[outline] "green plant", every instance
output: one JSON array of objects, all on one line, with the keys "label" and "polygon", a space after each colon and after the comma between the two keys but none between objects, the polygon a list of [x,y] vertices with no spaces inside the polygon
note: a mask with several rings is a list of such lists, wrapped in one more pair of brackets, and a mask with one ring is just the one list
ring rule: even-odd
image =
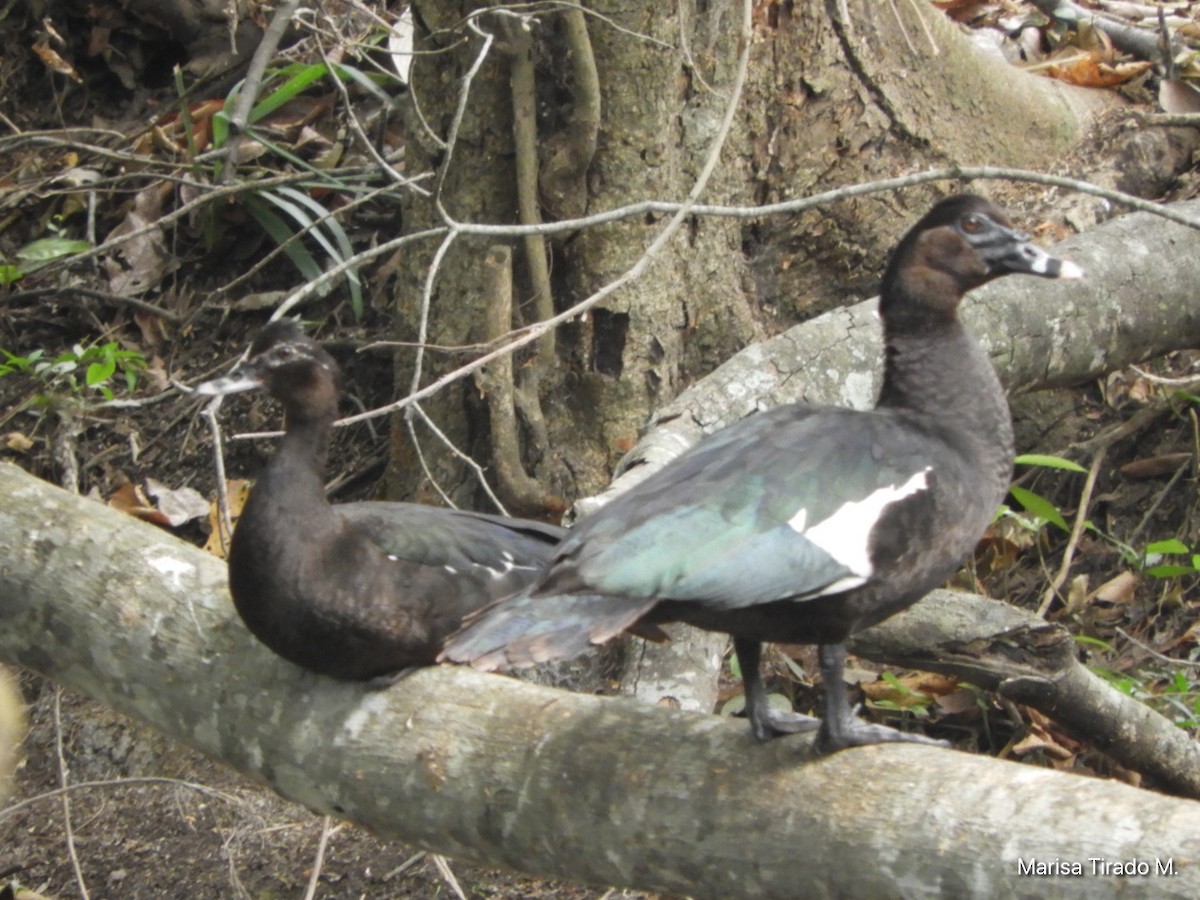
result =
[{"label": "green plant", "polygon": [[[52,358],[47,358],[43,349],[37,349],[22,357],[0,348],[4,360],[0,365],[0,377],[18,373],[26,374],[41,382],[48,394],[68,393],[77,397],[89,389],[97,392],[106,400],[114,400],[114,392],[110,385],[119,371],[129,392],[136,388],[138,373],[148,367],[145,358],[138,352],[122,348],[117,342],[112,341],[102,344],[76,345]],[[45,402],[50,399],[44,395],[40,399]]]},{"label": "green plant", "polygon": [[1179,670],[1166,680],[1161,695],[1162,700],[1170,711],[1166,713],[1179,727],[1187,729],[1200,729],[1200,681],[1192,680],[1186,671]]},{"label": "green plant", "polygon": [[[354,256],[351,242],[340,222],[308,192],[310,188],[341,193],[353,192],[356,188],[300,158],[255,125],[322,80],[335,79],[356,84],[389,105],[390,99],[379,83],[388,76],[373,76],[345,64],[291,64],[268,72],[263,83],[263,94],[249,112],[245,134],[296,167],[313,174],[313,182],[295,187],[282,186],[259,188],[250,183],[240,199],[244,207],[263,229],[280,247],[307,281],[314,281],[322,273],[322,266],[300,237],[309,235],[334,265],[341,265]],[[357,267],[349,265],[345,272],[352,310],[360,319],[363,311],[362,286]],[[220,149],[228,143],[231,131],[229,115],[223,110],[214,115],[212,121],[213,149]],[[232,109],[243,86],[240,81],[227,96],[224,109]],[[189,127],[188,132],[189,146],[195,143]],[[328,293],[328,285],[318,289],[320,295]]]},{"label": "green plant", "polygon": [[[1200,575],[1200,554],[1195,553],[1182,541],[1173,538],[1147,544],[1142,553],[1133,560],[1138,568],[1147,574],[1157,578],[1167,578]],[[1184,557],[1183,560],[1168,561],[1166,557]]]},{"label": "green plant", "polygon": [[[1019,514],[1006,505],[1001,506],[996,518],[1005,517],[1012,518],[1028,530],[1035,533],[1039,531],[1047,524],[1052,524],[1066,532],[1070,532],[1070,527],[1060,510],[1048,499],[1027,488],[1014,484],[1009,487],[1009,494],[1020,504],[1026,515]],[[1086,474],[1087,470],[1075,462],[1056,456],[1041,454],[1024,454],[1016,457],[1015,461],[1016,465],[1030,465],[1076,473]]]},{"label": "green plant", "polygon": [[[1149,542],[1140,550],[1099,529],[1090,519],[1083,524],[1089,532],[1117,548],[1126,564],[1139,571],[1156,578],[1170,578],[1200,575],[1200,553],[1195,552],[1179,539],[1173,538]],[[1011,485],[1010,494],[1022,507],[1024,514],[1018,513],[1003,505],[996,517],[1011,517],[1029,531],[1036,533],[1049,523],[1068,533],[1070,527],[1061,511],[1047,498],[1021,486]],[[1087,470],[1075,463],[1060,457],[1038,454],[1027,454],[1016,457],[1016,463],[1085,474]]]},{"label": "green plant", "polygon": [[918,718],[926,718],[929,714],[929,709],[932,699],[928,694],[911,688],[890,672],[884,670],[880,675],[881,679],[891,687],[897,699],[886,699],[882,698],[869,701],[869,706],[890,711],[911,713]]},{"label": "green plant", "polygon": [[1119,672],[1100,666],[1091,666],[1092,670],[1119,691],[1146,704],[1169,719],[1181,729],[1200,729],[1200,680],[1196,680],[1196,668],[1168,673],[1151,669],[1139,672]]},{"label": "green plant", "polygon": [[15,252],[18,263],[0,262],[0,286],[12,284],[34,271],[56,260],[90,250],[91,246],[87,241],[69,239],[58,235],[31,241]]}]

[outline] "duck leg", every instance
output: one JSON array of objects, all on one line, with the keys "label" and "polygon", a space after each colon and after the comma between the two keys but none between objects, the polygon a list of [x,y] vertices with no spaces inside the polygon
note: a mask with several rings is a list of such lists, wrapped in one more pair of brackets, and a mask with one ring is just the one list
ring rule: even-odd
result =
[{"label": "duck leg", "polygon": [[822,725],[820,719],[792,712],[777,710],[770,707],[760,672],[760,665],[762,646],[760,642],[743,638],[734,638],[734,647],[742,673],[745,697],[745,713],[749,719],[753,733],[762,742],[779,736],[816,730]]},{"label": "duck leg", "polygon": [[910,742],[945,747],[951,746],[948,742],[899,731],[887,726],[864,722],[857,718],[855,711],[849,706],[844,678],[845,645],[839,644],[821,644],[817,649],[825,699],[825,710],[816,744],[818,752],[826,754],[849,747],[889,742]]}]

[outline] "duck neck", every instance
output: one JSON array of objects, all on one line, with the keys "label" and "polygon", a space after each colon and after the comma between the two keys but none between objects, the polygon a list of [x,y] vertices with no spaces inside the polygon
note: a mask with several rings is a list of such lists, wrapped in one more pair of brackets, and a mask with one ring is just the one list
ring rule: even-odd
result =
[{"label": "duck neck", "polygon": [[290,411],[286,417],[285,432],[272,459],[260,476],[252,497],[262,495],[271,497],[272,515],[303,515],[307,517],[319,517],[332,513],[324,494],[324,475],[327,461],[331,416],[308,417],[293,415]]},{"label": "duck neck", "polygon": [[923,422],[931,423],[940,431],[972,444],[971,452],[996,461],[995,478],[1006,486],[1011,476],[1013,441],[1011,417],[1003,388],[987,355],[956,318],[952,317],[932,325],[927,322],[919,329],[885,329],[885,372],[877,407],[913,412]]}]

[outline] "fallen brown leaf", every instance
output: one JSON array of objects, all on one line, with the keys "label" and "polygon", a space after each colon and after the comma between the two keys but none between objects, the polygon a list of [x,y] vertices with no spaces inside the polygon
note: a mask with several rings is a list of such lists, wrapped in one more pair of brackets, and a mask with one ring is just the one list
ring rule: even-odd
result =
[{"label": "fallen brown leaf", "polygon": [[1111,603],[1129,603],[1135,599],[1136,589],[1140,581],[1139,575],[1131,571],[1123,571],[1098,587],[1091,596],[1096,599]]},{"label": "fallen brown leaf", "polygon": [[[203,549],[217,558],[224,559],[228,551],[229,535],[222,535],[220,511],[218,503],[214,500],[209,507],[209,536]],[[251,482],[244,479],[227,480],[226,487],[231,525],[235,525],[249,495]]]},{"label": "fallen brown leaf", "polygon": [[1049,76],[1078,86],[1098,88],[1111,87],[1124,83],[1148,70],[1153,64],[1147,61],[1138,61],[1110,64],[1099,61],[1095,53],[1089,53],[1064,64],[1050,64],[1045,70]]},{"label": "fallen brown leaf", "polygon": [[4,448],[13,452],[24,453],[30,451],[34,446],[34,442],[27,436],[23,433],[18,431],[13,431],[5,434],[2,439]]}]

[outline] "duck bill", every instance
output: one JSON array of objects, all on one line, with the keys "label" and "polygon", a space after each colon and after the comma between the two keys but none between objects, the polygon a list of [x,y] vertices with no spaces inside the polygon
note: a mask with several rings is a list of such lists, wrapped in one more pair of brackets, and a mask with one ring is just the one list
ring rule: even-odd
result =
[{"label": "duck bill", "polygon": [[251,390],[260,389],[264,387],[262,378],[258,373],[250,369],[239,367],[233,370],[230,374],[202,383],[195,388],[194,393],[201,396],[221,396]]},{"label": "duck bill", "polygon": [[1055,257],[1029,240],[1028,235],[1015,231],[1010,233],[1010,240],[999,246],[990,254],[985,251],[983,254],[994,274],[1023,273],[1051,279],[1078,279],[1083,277],[1085,271],[1073,262]]}]

